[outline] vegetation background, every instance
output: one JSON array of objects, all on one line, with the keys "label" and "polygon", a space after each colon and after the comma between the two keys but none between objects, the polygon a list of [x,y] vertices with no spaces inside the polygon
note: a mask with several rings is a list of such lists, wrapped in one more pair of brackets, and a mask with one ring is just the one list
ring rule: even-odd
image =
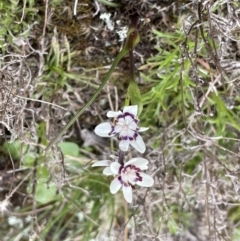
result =
[{"label": "vegetation background", "polygon": [[[175,241],[201,241],[240,240],[240,206],[239,183],[240,161],[240,127],[239,122],[240,104],[240,3],[236,0],[115,0],[44,0],[1,0],[0,5],[0,209],[0,239],[4,241],[32,240],[67,241],[133,240],[142,241],[154,240]],[[91,168],[92,161],[106,159],[117,150],[115,141],[110,142],[95,135],[93,131],[96,125],[105,120],[107,111],[119,109],[123,106],[126,93],[129,63],[128,55],[123,59],[98,98],[68,131],[59,144],[43,157],[42,152],[50,140],[57,135],[71,118],[92,96],[123,45],[129,14],[135,12],[140,16],[139,29],[141,40],[134,53],[137,79],[142,94],[143,110],[140,117],[142,126],[151,127],[143,136],[148,150],[142,155],[150,161],[149,172],[155,179],[154,187],[147,189],[137,188],[134,192],[134,201],[131,206],[126,203],[121,192],[112,196],[109,191],[110,180],[103,176],[101,169]]]}]

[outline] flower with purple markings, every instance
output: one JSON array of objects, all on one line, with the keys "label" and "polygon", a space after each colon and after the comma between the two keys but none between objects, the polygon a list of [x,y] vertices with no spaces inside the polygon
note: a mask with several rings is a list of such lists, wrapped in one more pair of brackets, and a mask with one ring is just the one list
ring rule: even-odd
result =
[{"label": "flower with purple markings", "polygon": [[136,184],[143,187],[150,187],[152,186],[154,182],[153,178],[149,175],[142,172],[142,170],[144,170],[148,169],[148,160],[147,160],[143,158],[132,158],[127,162],[123,165],[119,164],[117,161],[113,162],[107,160],[99,161],[95,163],[92,165],[93,167],[100,166],[105,166],[103,173],[108,176],[112,175],[116,177],[113,180],[110,185],[110,192],[113,194],[117,193],[121,188],[122,186],[123,195],[127,202],[131,203],[132,201],[132,189],[133,189],[135,184]]},{"label": "flower with purple markings", "polygon": [[115,119],[111,125],[109,122],[102,123],[97,126],[96,125],[95,132],[96,134],[102,137],[111,137],[117,135],[118,135],[119,145],[120,150],[125,151],[127,151],[130,143],[135,149],[141,153],[145,153],[146,147],[142,137],[137,133],[145,131],[149,128],[147,127],[138,127],[138,123],[139,121],[137,118],[138,105],[133,105],[135,106],[128,106],[124,107],[123,112],[121,111],[113,112],[115,111],[110,111],[107,113],[107,117]]}]

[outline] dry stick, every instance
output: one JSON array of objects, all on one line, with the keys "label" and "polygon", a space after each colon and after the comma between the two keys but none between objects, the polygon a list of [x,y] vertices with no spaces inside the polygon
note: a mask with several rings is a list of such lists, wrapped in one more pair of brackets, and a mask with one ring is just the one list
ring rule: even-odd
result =
[{"label": "dry stick", "polygon": [[77,10],[78,0],[75,0],[74,7],[74,16],[78,15],[77,14]]},{"label": "dry stick", "polygon": [[[184,49],[184,53],[185,55],[189,60],[193,69],[196,78],[196,82],[198,86],[200,82],[197,71],[196,58],[197,54],[197,50],[198,32],[196,28],[195,39],[194,56],[195,58],[193,63],[193,61],[189,54],[187,47],[188,36],[189,36],[191,32],[199,22],[199,20],[196,20],[191,26],[187,33],[185,32],[186,37],[183,43]],[[184,96],[183,87],[183,79],[182,74],[184,70],[184,58],[182,61],[181,68],[180,81],[182,86],[181,90],[182,92],[183,114],[184,120],[186,117],[185,112],[185,108],[183,94]],[[197,111],[200,111],[200,108],[197,100],[195,105]],[[195,96],[198,96],[198,93],[195,93]],[[195,88],[196,90],[198,89],[196,88]],[[186,121],[187,120],[183,121],[186,122]],[[194,100],[194,95],[193,98]]]},{"label": "dry stick", "polygon": [[[185,32],[186,37],[185,38],[184,43],[183,41],[182,45],[184,48],[181,58],[181,64],[180,79],[181,89],[182,107],[182,113],[184,125],[187,126],[186,121],[185,105],[184,98],[184,85],[183,87],[184,82],[183,78],[184,66],[184,57],[187,57],[189,59],[197,77],[198,79],[197,70],[196,72],[196,67],[193,63],[192,59],[190,57],[187,49],[187,45],[188,37],[190,34],[192,30],[196,25],[198,22],[198,20],[197,19],[191,26],[187,33]],[[196,43],[195,46],[196,48]],[[198,81],[199,83],[199,80]]]},{"label": "dry stick", "polygon": [[47,104],[47,105],[56,107],[60,109],[62,109],[66,111],[67,111],[67,109],[59,105],[45,101],[36,99],[29,98],[17,95],[14,96],[21,99],[32,101],[35,102],[44,103],[42,104]]},{"label": "dry stick", "polygon": [[45,38],[46,30],[48,19],[49,10],[48,5],[48,1],[50,0],[45,0],[45,12],[44,21],[43,25],[42,34],[40,38],[40,41],[39,41],[41,49],[38,53],[39,53],[39,65],[38,76],[40,76],[43,71],[44,60],[45,48],[44,42]]},{"label": "dry stick", "polygon": [[32,233],[34,233],[34,229],[36,228],[36,232],[38,236],[39,235],[38,228],[37,215],[36,211],[37,207],[37,205],[35,197],[37,182],[36,174],[37,172],[38,156],[36,159],[35,157],[34,164],[32,172],[32,182],[33,180],[32,187],[32,203],[33,201],[32,206]]},{"label": "dry stick", "polygon": [[[216,52],[215,53],[215,54],[212,53],[210,44],[209,43],[206,38],[205,38],[202,24],[203,22],[202,23],[201,6],[203,4],[199,3],[198,6],[198,16],[200,24],[199,27],[202,38],[206,47],[208,53],[209,53],[217,68],[222,75],[222,73],[224,74],[223,77],[227,80],[229,80],[225,70],[223,69],[219,63],[218,59],[217,59],[218,57]],[[216,50],[215,48],[215,52]]]},{"label": "dry stick", "polygon": [[115,96],[115,111],[119,110],[118,109],[118,94],[116,86],[114,86]]},{"label": "dry stick", "polygon": [[[11,185],[10,190],[12,190],[14,184],[15,174],[15,167],[13,159],[10,151],[9,144],[10,143],[6,142],[7,143],[7,147],[8,151],[12,166],[13,170],[13,174],[12,177],[13,179]],[[6,104],[3,110],[4,110],[3,113],[6,113],[7,107],[7,105],[11,97],[10,96],[11,92],[12,94],[13,87],[13,83],[12,81],[11,89],[9,91],[9,95],[8,93]],[[0,124],[2,124],[6,127],[9,127],[9,128],[6,129],[10,130],[11,134],[13,132],[10,128],[10,126],[9,126],[5,123],[2,121],[0,121]],[[6,141],[7,137],[6,139],[6,134],[4,131],[4,137]]]},{"label": "dry stick", "polygon": [[21,181],[9,194],[7,194],[5,199],[3,200],[5,201],[0,202],[0,204],[4,203],[8,203],[9,201],[9,200],[18,189],[24,182],[24,181],[28,180],[27,179],[31,174],[31,172],[29,172]]},{"label": "dry stick", "polygon": [[182,54],[181,60],[181,64],[180,79],[181,94],[182,102],[182,112],[183,122],[185,127],[187,126],[186,121],[185,105],[184,96],[184,89],[183,85],[184,83],[183,79],[184,65],[184,57]]},{"label": "dry stick", "polygon": [[112,111],[116,111],[118,110],[114,110],[112,100],[111,98],[109,86],[107,86],[107,95],[110,107],[110,108]]},{"label": "dry stick", "polygon": [[[128,216],[128,206],[125,200],[124,205],[124,216],[125,222],[127,220]],[[128,240],[128,228],[126,228],[128,227],[124,228],[124,231],[123,240],[126,241]]]},{"label": "dry stick", "polygon": [[[37,152],[38,156],[35,158],[33,167],[32,172],[32,223],[31,221],[32,227],[32,231],[33,235],[35,232],[40,240],[40,238],[39,227],[37,213],[37,202],[35,198],[36,191],[37,185],[37,170],[39,158],[40,150],[40,146],[37,146]],[[40,144],[41,142],[41,136],[38,141]]]},{"label": "dry stick", "polygon": [[[133,218],[139,209],[141,205],[142,204],[138,204],[136,208],[134,209],[127,222],[124,224],[123,228],[124,230],[129,222],[130,222],[131,218]],[[122,232],[122,230],[117,237],[117,240],[120,240],[120,236]],[[143,198],[144,200],[146,197],[148,192],[146,192]]]},{"label": "dry stick", "polygon": [[206,188],[205,205],[205,209],[207,216],[207,221],[209,236],[210,239],[211,237],[211,229],[210,222],[211,224],[210,218],[209,201],[208,202],[209,196],[209,188],[211,180],[210,181],[209,171],[207,167],[206,154],[204,150],[203,155],[204,155],[203,162],[204,167],[205,171],[206,184]]}]

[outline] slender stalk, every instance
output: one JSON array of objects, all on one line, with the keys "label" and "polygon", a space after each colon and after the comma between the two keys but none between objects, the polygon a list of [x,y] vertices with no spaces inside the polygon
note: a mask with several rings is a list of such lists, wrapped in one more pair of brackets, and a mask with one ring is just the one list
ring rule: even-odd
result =
[{"label": "slender stalk", "polygon": [[[135,80],[134,62],[133,48],[134,47],[130,46],[129,51],[129,80],[128,78],[129,83],[127,84],[130,84],[130,82]],[[130,99],[128,95],[127,96],[125,100],[125,106],[129,106],[130,102]]]},{"label": "slender stalk", "polygon": [[124,160],[125,152],[120,150],[119,152],[118,159],[119,164],[123,166],[124,164]]},{"label": "slender stalk", "polygon": [[[129,52],[130,54],[130,82],[135,82],[134,77],[134,66],[133,53],[133,49],[138,43],[140,39],[139,35],[137,30],[138,16],[139,15],[135,14],[129,17],[131,22],[126,42],[123,48],[117,56],[108,72],[104,78],[101,84],[96,91],[89,101],[85,104],[83,108],[77,112],[77,113],[69,122],[64,128],[49,144],[46,148],[43,153],[43,157],[52,146],[56,143],[69,128],[79,117],[93,102],[100,93],[107,82],[110,76],[118,64],[125,54]],[[140,91],[139,94],[140,96]]]},{"label": "slender stalk", "polygon": [[77,112],[77,113],[69,122],[64,128],[49,144],[45,150],[44,149],[43,156],[49,151],[49,150],[62,136],[66,131],[66,130],[70,128],[70,127],[79,117],[93,102],[100,93],[107,82],[110,76],[116,67],[117,65],[123,57],[128,51],[128,50],[125,46],[120,52],[114,61],[111,67],[106,75],[103,80],[101,84],[96,91],[89,101],[85,104],[83,108]]}]

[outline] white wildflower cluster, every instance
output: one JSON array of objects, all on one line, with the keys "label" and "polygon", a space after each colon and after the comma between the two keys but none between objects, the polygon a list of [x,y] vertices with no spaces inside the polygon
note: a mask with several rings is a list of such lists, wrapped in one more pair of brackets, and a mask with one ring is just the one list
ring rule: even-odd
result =
[{"label": "white wildflower cluster", "polygon": [[[104,21],[106,23],[107,27],[108,30],[113,31],[115,26],[114,22],[113,21],[112,19],[111,21],[111,14],[109,13],[104,13],[100,15],[100,19]],[[116,30],[117,35],[118,33],[119,38],[119,42],[123,42],[127,37],[128,33],[128,26],[124,26],[122,27],[118,27],[118,30]],[[120,21],[116,21],[116,24],[119,25],[120,23]]]},{"label": "white wildflower cluster", "polygon": [[116,31],[119,37],[119,42],[123,42],[127,37],[128,31],[128,27],[126,26],[122,26],[124,27],[120,27],[119,30]]},{"label": "white wildflower cluster", "polygon": [[116,136],[119,141],[119,145],[120,153],[123,153],[123,156],[115,157],[117,156],[111,156],[115,161],[105,160],[99,161],[93,164],[92,167],[101,166],[105,167],[103,174],[110,176],[114,176],[114,178],[110,185],[110,190],[112,194],[117,193],[122,187],[123,194],[127,202],[132,203],[132,190],[136,184],[145,187],[149,187],[153,185],[154,181],[152,177],[142,172],[144,170],[148,169],[148,160],[139,157],[133,158],[128,161],[124,164],[124,152],[128,151],[130,145],[134,148],[141,153],[144,153],[146,149],[145,143],[139,133],[147,130],[147,127],[138,127],[139,121],[137,117],[138,108],[135,104],[135,106],[128,106],[124,107],[123,111],[118,111],[116,112],[110,111],[107,113],[107,117],[114,118],[112,123],[107,122],[99,124],[95,129],[95,133],[100,136],[105,137],[111,137]]}]

